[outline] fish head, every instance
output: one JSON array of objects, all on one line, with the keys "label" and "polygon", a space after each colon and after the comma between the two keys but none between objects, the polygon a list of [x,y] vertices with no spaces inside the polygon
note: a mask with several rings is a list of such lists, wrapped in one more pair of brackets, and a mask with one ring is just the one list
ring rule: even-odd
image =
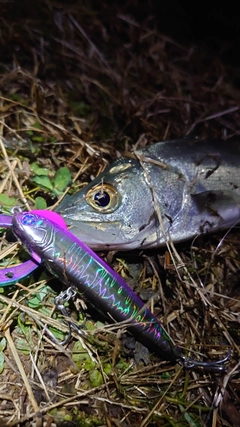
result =
[{"label": "fish head", "polygon": [[73,196],[66,196],[56,210],[64,219],[70,231],[94,250],[118,250],[123,249],[128,250],[136,248],[146,247],[146,240],[150,241],[153,228],[156,229],[156,220],[153,207],[151,191],[148,186],[142,169],[136,160],[120,158],[106,169],[105,171],[89,184]]}]

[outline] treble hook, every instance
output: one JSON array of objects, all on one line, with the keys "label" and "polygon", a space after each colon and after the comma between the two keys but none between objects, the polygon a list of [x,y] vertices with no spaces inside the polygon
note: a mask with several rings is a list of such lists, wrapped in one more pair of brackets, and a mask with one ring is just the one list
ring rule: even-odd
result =
[{"label": "treble hook", "polygon": [[231,355],[231,350],[229,350],[228,353],[225,358],[215,362],[209,362],[197,361],[190,358],[188,358],[184,356],[179,360],[179,362],[184,368],[188,369],[197,368],[206,370],[211,371],[221,372],[222,371],[224,372],[226,369],[225,363],[226,363]]},{"label": "treble hook", "polygon": [[[72,329],[76,331],[78,335],[83,336],[86,340],[87,336],[83,329],[81,329],[81,326],[76,325],[73,321],[69,320],[70,317],[68,312],[64,304],[70,300],[70,299],[74,298],[77,292],[71,287],[70,287],[63,291],[54,299],[54,303],[58,310],[62,312],[63,316],[67,319],[68,326],[69,328],[69,332],[66,338],[61,342],[60,341],[60,345],[65,345],[70,341],[72,334]],[[83,320],[82,324],[82,326],[84,322]]]}]

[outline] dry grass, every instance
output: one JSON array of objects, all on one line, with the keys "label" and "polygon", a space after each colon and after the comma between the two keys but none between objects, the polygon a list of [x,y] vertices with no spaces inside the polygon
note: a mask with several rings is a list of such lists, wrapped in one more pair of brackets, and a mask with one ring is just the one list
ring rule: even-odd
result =
[{"label": "dry grass", "polygon": [[[146,14],[144,19],[120,6],[106,4],[93,8],[89,2],[77,6],[73,1],[64,7],[54,2],[40,2],[33,7],[26,1],[29,19],[23,11],[14,9],[14,3],[2,4],[0,51],[0,129],[3,142],[0,161],[1,191],[11,200],[15,197],[19,206],[32,209],[38,196],[42,196],[50,207],[59,199],[49,190],[44,190],[33,181],[32,163],[37,160],[39,166],[47,168],[51,177],[62,165],[70,168],[74,181],[70,191],[74,191],[99,173],[107,163],[131,148],[141,137],[150,143],[191,134],[203,137],[229,137],[239,135],[240,123],[239,101],[240,93],[235,84],[239,71],[223,64],[218,51],[199,45],[182,44],[159,32],[155,20]],[[211,359],[224,357],[228,349],[232,350],[228,373],[224,375],[200,372],[187,372],[153,356],[149,364],[136,366],[133,356],[124,353],[118,332],[102,324],[95,326],[96,314],[90,311],[88,315],[90,344],[83,343],[81,361],[74,345],[81,339],[75,332],[69,345],[64,347],[53,342],[49,334],[52,330],[60,340],[68,333],[68,325],[54,307],[54,291],[47,284],[58,292],[62,284],[51,281],[51,276],[41,271],[13,287],[5,288],[0,295],[0,323],[5,361],[0,388],[0,426],[34,425],[83,426],[214,426],[239,426],[240,412],[239,352],[240,260],[239,229],[178,246],[146,253],[138,257],[137,273],[140,278],[140,294],[144,291],[146,300],[157,291],[161,292],[161,300],[152,307],[172,337],[186,352],[201,353]],[[115,268],[127,277],[128,261],[126,257],[126,264],[112,261]],[[74,321],[79,321],[77,304],[68,308]],[[9,246],[4,233],[1,242],[1,253]],[[14,247],[8,256],[9,263],[18,258]],[[38,295],[42,295],[39,304],[31,302]]]}]

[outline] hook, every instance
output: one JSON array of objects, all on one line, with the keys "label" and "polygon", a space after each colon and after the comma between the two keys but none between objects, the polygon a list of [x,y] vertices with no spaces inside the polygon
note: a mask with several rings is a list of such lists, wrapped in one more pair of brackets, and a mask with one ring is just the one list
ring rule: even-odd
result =
[{"label": "hook", "polygon": [[85,331],[82,328],[81,330],[83,323],[84,325],[85,319],[80,326],[76,325],[75,323],[70,320],[68,320],[70,317],[68,312],[64,304],[70,300],[70,299],[74,298],[77,292],[71,287],[70,287],[63,291],[54,299],[54,303],[58,310],[60,310],[67,321],[68,322],[69,330],[68,336],[59,344],[63,345],[67,344],[71,338],[72,334],[71,331],[72,329],[76,331],[78,335],[83,336],[86,340],[87,336],[87,335]]},{"label": "hook", "polygon": [[188,358],[184,356],[179,360],[179,362],[184,368],[189,369],[196,368],[203,369],[209,371],[214,371],[218,372],[222,371],[226,371],[226,367],[225,364],[228,360],[231,355],[231,350],[229,350],[228,353],[225,358],[215,362],[209,362],[197,361],[190,358]]}]

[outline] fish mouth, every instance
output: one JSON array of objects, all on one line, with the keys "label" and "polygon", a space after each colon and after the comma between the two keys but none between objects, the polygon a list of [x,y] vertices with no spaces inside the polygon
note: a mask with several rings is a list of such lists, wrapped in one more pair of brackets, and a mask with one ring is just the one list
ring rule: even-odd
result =
[{"label": "fish mouth", "polygon": [[116,227],[112,227],[112,222],[110,228],[107,227],[107,223],[89,223],[83,220],[81,225],[72,223],[68,226],[69,231],[90,247],[95,250],[105,250],[114,249],[118,250],[123,244],[125,245],[127,238],[123,236],[122,229],[122,225],[119,223],[115,223]]},{"label": "fish mouth", "polygon": [[95,222],[97,223],[82,221],[80,225],[76,220],[76,224],[72,221],[70,221],[70,225],[68,227],[69,231],[82,241],[88,246],[92,249],[96,251],[107,251],[111,250],[118,251],[128,251],[145,247],[148,245],[144,243],[148,236],[143,230],[139,233],[131,235],[129,231],[125,228],[124,224],[117,222],[112,223],[103,222],[105,223]]}]

